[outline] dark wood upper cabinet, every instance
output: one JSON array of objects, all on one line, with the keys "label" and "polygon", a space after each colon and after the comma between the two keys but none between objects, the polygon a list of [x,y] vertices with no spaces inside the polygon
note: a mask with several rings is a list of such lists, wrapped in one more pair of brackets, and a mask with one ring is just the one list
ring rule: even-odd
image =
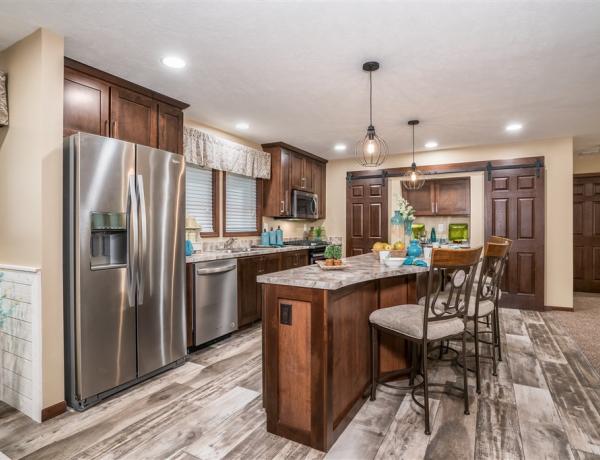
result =
[{"label": "dark wood upper cabinet", "polygon": [[318,195],[319,205],[319,219],[325,218],[326,178],[326,160],[282,142],[261,145],[264,151],[271,153],[271,180],[264,180],[263,200],[263,215],[269,217],[291,217],[291,191],[295,189],[314,193]]},{"label": "dark wood upper cabinet", "polygon": [[64,94],[64,116],[63,135],[67,136],[79,131],[111,137],[173,152],[183,154],[183,111],[188,105],[102,71],[65,57]]},{"label": "dark wood upper cabinet", "polygon": [[417,216],[430,216],[435,215],[435,205],[434,201],[435,193],[435,189],[433,181],[426,181],[422,188],[415,190],[407,190],[403,188],[402,191],[403,197],[406,198],[413,207]]},{"label": "dark wood upper cabinet", "polygon": [[64,96],[63,135],[68,136],[77,132],[81,131],[104,136],[108,136],[109,110],[109,102],[110,94],[109,85],[104,82],[92,78],[68,68],[65,68],[64,77]]},{"label": "dark wood upper cabinet", "polygon": [[158,147],[157,130],[158,126],[157,109],[157,104],[153,99],[149,97],[124,88],[113,86],[111,89],[111,114],[110,135],[115,138],[135,143],[153,147]]},{"label": "dark wood upper cabinet", "polygon": [[441,179],[427,180],[421,189],[417,190],[409,190],[403,189],[403,195],[415,209],[416,216],[466,216],[470,215],[470,178],[457,178],[455,179]]},{"label": "dark wood upper cabinet", "polygon": [[183,112],[175,107],[159,102],[158,105],[158,148],[164,150],[183,154]]},{"label": "dark wood upper cabinet", "polygon": [[449,215],[458,216],[470,214],[470,178],[459,178],[457,179],[447,179],[435,182],[435,210],[437,215]]},{"label": "dark wood upper cabinet", "polygon": [[326,164],[315,161],[312,161],[312,190],[318,197],[318,213],[319,219],[325,218],[325,213],[326,195],[325,190]]}]

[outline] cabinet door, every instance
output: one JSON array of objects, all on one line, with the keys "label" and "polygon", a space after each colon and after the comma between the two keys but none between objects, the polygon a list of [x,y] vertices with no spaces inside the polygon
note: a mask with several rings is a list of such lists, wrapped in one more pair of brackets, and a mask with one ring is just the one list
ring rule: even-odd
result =
[{"label": "cabinet door", "polygon": [[301,250],[303,251],[298,251],[296,265],[296,267],[301,267],[305,266],[309,264],[309,260],[308,251],[306,250]]},{"label": "cabinet door", "polygon": [[279,215],[287,216],[291,216],[291,191],[290,180],[291,158],[291,154],[287,150],[281,149],[280,164],[280,170],[279,201],[283,202],[281,209],[284,211]]},{"label": "cabinet door", "polygon": [[69,68],[64,69],[64,100],[63,123],[63,136],[68,136],[79,131],[108,137],[109,109],[109,85],[101,80],[93,78]]},{"label": "cabinet door", "polygon": [[312,165],[312,179],[313,191],[318,197],[318,218],[321,219],[325,218],[325,204],[326,200],[325,187],[325,164],[313,160]]},{"label": "cabinet door", "polygon": [[263,271],[261,261],[263,257],[246,257],[238,259],[238,323],[240,327],[251,323],[255,321],[259,318],[259,310],[262,306],[257,303],[260,298],[260,290],[256,280],[259,271]]},{"label": "cabinet door", "polygon": [[111,113],[110,136],[122,140],[157,148],[157,104],[152,98],[117,86],[111,86]]},{"label": "cabinet door", "polygon": [[291,188],[295,189],[304,190],[304,156],[296,153],[291,153],[290,179]]},{"label": "cabinet door", "polygon": [[158,108],[158,148],[164,150],[175,153],[183,154],[183,113],[179,108],[163,103],[159,102],[157,106]]},{"label": "cabinet door", "polygon": [[296,254],[295,250],[292,252],[285,252],[281,254],[281,270],[285,270],[293,268],[295,268]]},{"label": "cabinet door", "polygon": [[415,216],[431,216],[435,214],[434,191],[434,183],[431,181],[426,181],[422,188],[417,190],[407,190],[403,187],[402,191],[403,197],[407,199],[410,205],[412,205],[415,210]]},{"label": "cabinet door", "polygon": [[310,192],[314,192],[314,185],[313,176],[314,172],[313,165],[316,162],[311,159],[304,157],[303,168],[303,176],[304,190]]},{"label": "cabinet door", "polygon": [[458,179],[448,179],[440,180],[435,182],[435,210],[437,215],[451,215],[458,216],[470,214],[470,178],[460,178]]}]

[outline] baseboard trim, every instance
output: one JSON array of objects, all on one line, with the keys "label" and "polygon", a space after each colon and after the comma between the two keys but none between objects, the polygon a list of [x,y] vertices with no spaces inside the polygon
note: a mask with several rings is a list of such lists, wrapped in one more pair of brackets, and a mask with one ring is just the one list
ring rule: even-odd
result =
[{"label": "baseboard trim", "polygon": [[41,413],[41,421],[44,422],[57,416],[65,412],[66,412],[66,401],[62,401],[58,403],[43,409]]},{"label": "baseboard trim", "polygon": [[545,306],[544,309],[544,311],[566,311],[573,312],[574,310],[574,308],[573,307],[553,306]]}]

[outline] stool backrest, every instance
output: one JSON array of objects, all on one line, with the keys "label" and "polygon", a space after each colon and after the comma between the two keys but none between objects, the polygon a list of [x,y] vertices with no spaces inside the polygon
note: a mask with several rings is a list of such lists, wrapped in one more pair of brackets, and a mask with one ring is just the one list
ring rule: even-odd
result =
[{"label": "stool backrest", "polygon": [[475,314],[477,318],[480,301],[495,301],[499,293],[501,279],[503,274],[505,264],[510,246],[508,242],[496,242],[488,241],[485,246],[484,255],[477,285]]},{"label": "stool backrest", "polygon": [[501,281],[504,275],[505,270],[508,263],[510,252],[512,246],[513,240],[503,237],[491,235],[489,238],[488,242],[491,243],[508,244],[508,248],[506,254],[502,263],[501,271],[500,280]]},{"label": "stool backrest", "polygon": [[[427,291],[424,313],[424,322],[425,336],[428,322],[440,321],[463,316],[467,311],[476,268],[482,252],[482,247],[471,249],[451,249],[433,248],[428,278]],[[447,300],[438,301],[439,294],[444,284],[444,273],[447,269],[451,274]]]}]

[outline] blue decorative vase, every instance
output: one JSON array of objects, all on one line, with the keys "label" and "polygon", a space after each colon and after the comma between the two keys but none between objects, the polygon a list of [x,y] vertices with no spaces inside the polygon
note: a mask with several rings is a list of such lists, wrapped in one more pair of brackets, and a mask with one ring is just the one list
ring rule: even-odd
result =
[{"label": "blue decorative vase", "polygon": [[419,257],[421,256],[423,251],[422,250],[421,246],[418,240],[412,240],[409,245],[407,249],[407,256],[412,257]]},{"label": "blue decorative vase", "polygon": [[399,210],[395,210],[394,213],[394,214],[391,219],[391,224],[397,226],[403,225],[404,224],[404,220],[401,215]]}]

